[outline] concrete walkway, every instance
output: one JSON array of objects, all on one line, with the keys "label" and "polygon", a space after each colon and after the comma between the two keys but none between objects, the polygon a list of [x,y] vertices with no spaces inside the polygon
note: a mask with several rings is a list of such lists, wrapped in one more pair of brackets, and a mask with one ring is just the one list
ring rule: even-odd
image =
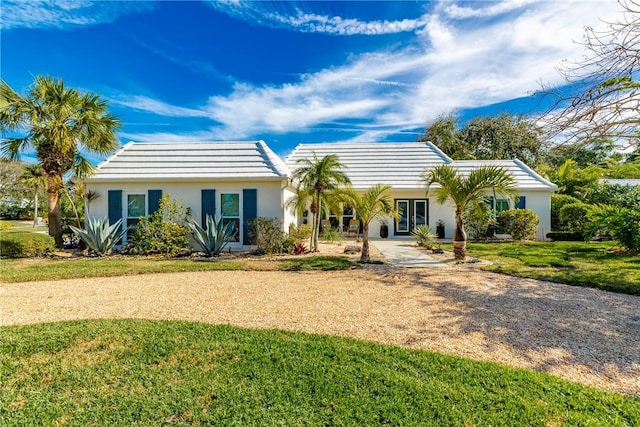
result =
[{"label": "concrete walkway", "polygon": [[447,265],[439,261],[433,257],[416,248],[414,240],[386,239],[376,239],[369,242],[373,245],[385,256],[391,265],[395,267],[410,268],[421,268],[446,267]]}]

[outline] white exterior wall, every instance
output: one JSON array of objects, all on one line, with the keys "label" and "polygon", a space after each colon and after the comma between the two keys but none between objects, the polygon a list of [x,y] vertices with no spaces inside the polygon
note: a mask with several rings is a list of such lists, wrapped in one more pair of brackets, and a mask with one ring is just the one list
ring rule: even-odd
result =
[{"label": "white exterior wall", "polygon": [[[148,190],[162,190],[163,195],[170,194],[172,199],[183,205],[187,208],[191,208],[191,215],[200,224],[202,219],[201,194],[202,189],[216,189],[216,215],[220,215],[220,193],[240,193],[240,209],[241,215],[243,210],[242,189],[257,189],[257,216],[271,218],[282,219],[283,207],[283,200],[282,181],[251,181],[207,182],[165,182],[103,183],[88,183],[88,189],[100,194],[97,200],[92,201],[89,207],[90,217],[108,217],[108,190],[122,190],[123,194],[122,205],[123,209],[122,216],[126,220],[127,195],[136,194],[144,194],[146,198],[146,210],[148,214]],[[241,229],[240,242],[242,242],[243,238]]]},{"label": "white exterior wall", "polygon": [[537,213],[539,218],[539,226],[536,232],[536,240],[546,240],[546,235],[551,229],[551,192],[545,191],[524,191],[520,194],[526,197],[525,208],[533,211]]},{"label": "white exterior wall", "polygon": [[286,187],[283,191],[283,199],[282,210],[283,226],[288,233],[290,223],[294,223],[297,227],[299,225],[298,220],[296,213],[287,208],[286,205],[289,199],[293,198],[296,194],[290,189]]},{"label": "white exterior wall", "polygon": [[[394,191],[392,188],[392,199],[428,199],[428,224],[435,232],[437,221],[442,220],[445,226],[445,239],[452,239],[455,226],[455,207],[450,201],[443,204],[436,203],[433,193],[426,196],[424,191]],[[519,195],[526,197],[525,208],[532,210],[538,214],[540,222],[536,234],[536,240],[544,240],[546,234],[551,230],[550,205],[550,197],[552,193],[548,191],[522,191]],[[375,220],[370,224],[369,233],[369,237],[374,238],[379,237],[380,224],[381,220]],[[385,218],[389,228],[389,237],[394,237],[394,221],[391,217]]]}]

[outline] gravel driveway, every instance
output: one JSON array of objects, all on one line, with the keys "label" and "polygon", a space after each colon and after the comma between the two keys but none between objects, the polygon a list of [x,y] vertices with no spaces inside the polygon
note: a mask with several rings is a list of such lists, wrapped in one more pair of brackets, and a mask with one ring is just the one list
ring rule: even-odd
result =
[{"label": "gravel driveway", "polygon": [[307,332],[338,335],[463,356],[546,372],[574,381],[640,397],[640,297],[499,275],[465,267],[453,266],[436,270],[379,268],[333,272],[234,271],[157,274],[127,277],[83,279],[12,284],[0,283],[0,325],[13,325],[87,318],[131,318],[176,319],[229,324],[253,328],[280,328]]}]

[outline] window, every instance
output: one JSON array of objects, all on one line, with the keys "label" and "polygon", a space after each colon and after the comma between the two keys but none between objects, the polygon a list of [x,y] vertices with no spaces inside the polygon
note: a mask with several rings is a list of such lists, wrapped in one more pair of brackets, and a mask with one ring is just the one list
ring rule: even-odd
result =
[{"label": "window", "polygon": [[146,202],[144,194],[131,194],[127,196],[127,226],[129,226],[129,230],[127,232],[127,238],[131,237],[133,231],[137,226],[139,224],[140,218],[146,215]]},{"label": "window", "polygon": [[234,223],[235,238],[230,241],[235,242],[240,242],[240,197],[238,193],[221,193],[220,198],[221,213],[223,224]]},{"label": "window", "polygon": [[509,202],[507,199],[497,199],[496,204],[496,212],[500,212],[505,211],[510,209]]}]

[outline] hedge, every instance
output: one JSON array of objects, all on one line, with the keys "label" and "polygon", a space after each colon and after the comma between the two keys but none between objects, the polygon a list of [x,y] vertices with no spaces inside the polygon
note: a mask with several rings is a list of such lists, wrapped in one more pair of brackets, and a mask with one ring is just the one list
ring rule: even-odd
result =
[{"label": "hedge", "polygon": [[24,231],[17,231],[15,232],[3,232],[0,238],[0,256],[7,258],[15,258],[42,257],[54,251],[55,249],[55,243],[54,238],[48,235]]},{"label": "hedge", "polygon": [[554,231],[546,234],[546,237],[554,241],[584,241],[586,236],[581,232],[559,231]]}]

